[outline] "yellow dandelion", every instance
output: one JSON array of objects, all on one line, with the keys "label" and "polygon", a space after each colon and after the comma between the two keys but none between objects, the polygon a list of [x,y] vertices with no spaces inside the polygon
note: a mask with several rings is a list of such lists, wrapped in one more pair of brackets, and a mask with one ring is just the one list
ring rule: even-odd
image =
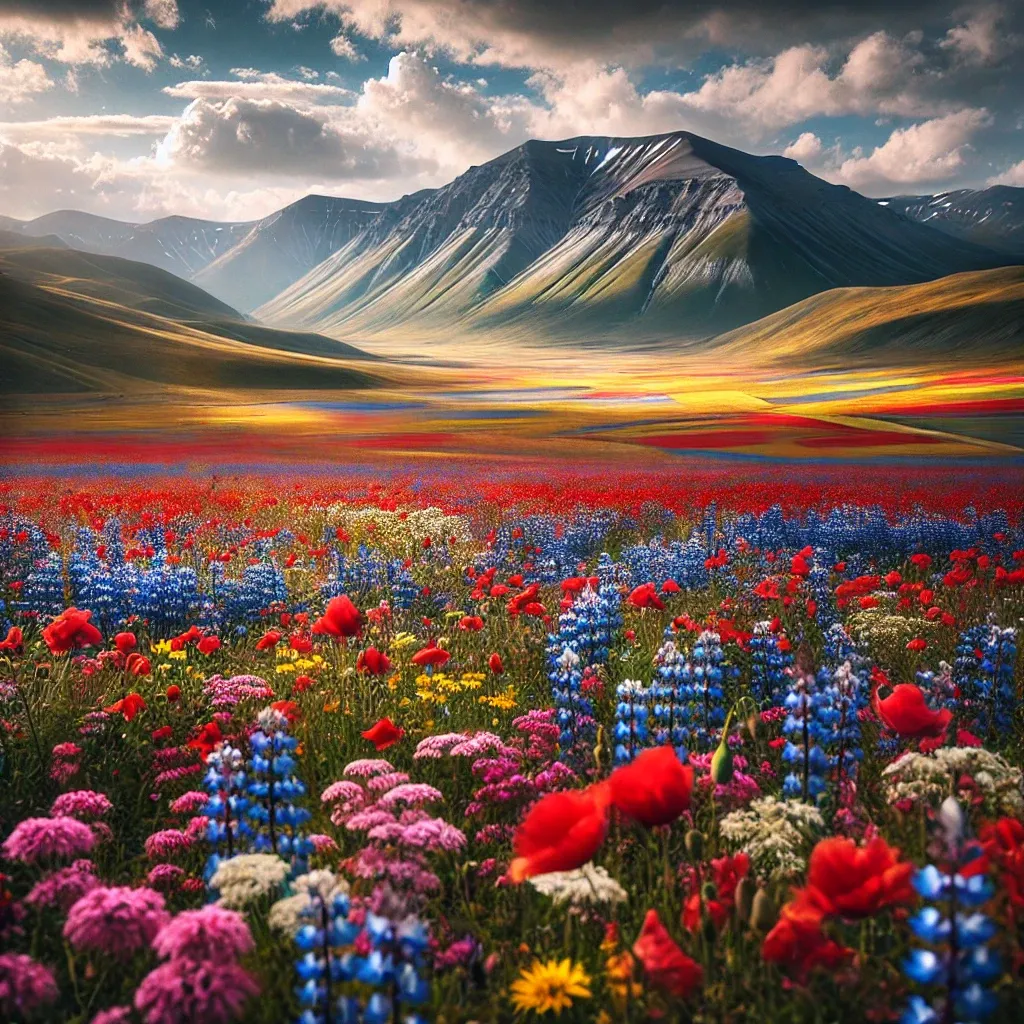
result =
[{"label": "yellow dandelion", "polygon": [[539,1014],[551,1012],[557,1015],[572,1006],[574,998],[581,999],[591,998],[590,979],[581,966],[567,958],[561,961],[550,960],[546,963],[536,960],[521,972],[519,979],[511,985],[512,999],[517,1011],[531,1010]]},{"label": "yellow dandelion", "polygon": [[170,652],[171,648],[171,644],[170,640],[160,640],[151,645],[151,652],[158,654],[165,654]]},{"label": "yellow dandelion", "polygon": [[172,651],[168,652],[168,657],[172,660],[182,661],[187,660],[187,651],[183,649],[182,650]]}]

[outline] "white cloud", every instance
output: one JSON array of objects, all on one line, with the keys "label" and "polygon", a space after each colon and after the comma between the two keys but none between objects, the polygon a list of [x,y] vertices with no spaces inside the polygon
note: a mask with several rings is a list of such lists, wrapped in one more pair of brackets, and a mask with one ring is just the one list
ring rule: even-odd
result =
[{"label": "white cloud", "polygon": [[333,53],[340,58],[355,62],[366,59],[358,50],[352,41],[343,33],[339,33],[330,42],[330,47]]},{"label": "white cloud", "polygon": [[14,62],[4,47],[0,45],[0,103],[13,105],[25,102],[40,93],[53,89],[54,83],[41,64],[25,59]]},{"label": "white cloud", "polygon": [[1024,187],[1024,160],[1021,160],[1000,174],[989,179],[988,185],[1006,185]]},{"label": "white cloud", "polygon": [[968,109],[893,131],[887,141],[867,155],[855,155],[845,160],[828,176],[833,180],[867,192],[878,194],[891,191],[893,186],[947,183],[963,170],[971,142],[977,132],[991,124],[992,119],[986,109]]},{"label": "white cloud", "polygon": [[959,61],[967,65],[993,65],[1022,44],[1021,37],[1008,29],[1004,23],[1004,9],[997,4],[976,9],[963,23],[953,26],[939,44],[941,48],[951,51]]},{"label": "white cloud", "polygon": [[802,164],[814,165],[820,161],[824,148],[822,142],[818,136],[811,132],[804,132],[792,143],[784,149],[782,155],[795,160]]},{"label": "white cloud", "polygon": [[237,75],[242,81],[222,80],[193,80],[181,82],[164,88],[163,92],[172,97],[192,100],[203,99],[213,102],[239,98],[306,104],[331,103],[349,99],[354,95],[351,90],[334,85],[289,79],[274,73],[266,73],[249,68],[234,68],[232,73]]},{"label": "white cloud", "polygon": [[202,56],[194,54],[182,57],[177,54],[173,54],[168,61],[171,67],[179,69],[201,70],[204,66],[204,60]]},{"label": "white cloud", "polygon": [[29,142],[35,139],[47,139],[68,136],[107,136],[120,137],[165,135],[177,122],[177,117],[166,115],[148,115],[140,116],[120,114],[112,115],[57,116],[44,120],[28,121],[0,122],[0,137],[8,140]]},{"label": "white cloud", "polygon": [[161,29],[173,30],[177,28],[180,22],[180,15],[177,4],[177,0],[145,0],[144,7],[144,15]]},{"label": "white cloud", "polygon": [[124,53],[124,59],[129,63],[148,71],[153,70],[163,53],[162,47],[152,32],[136,24],[126,28],[120,40]]}]

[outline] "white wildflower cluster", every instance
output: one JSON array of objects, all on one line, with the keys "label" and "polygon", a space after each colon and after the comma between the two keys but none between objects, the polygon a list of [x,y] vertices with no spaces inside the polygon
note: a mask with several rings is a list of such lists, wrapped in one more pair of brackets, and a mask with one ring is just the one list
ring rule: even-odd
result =
[{"label": "white wildflower cluster", "polygon": [[744,852],[750,857],[753,874],[765,880],[782,880],[803,874],[808,854],[815,841],[823,833],[825,824],[819,809],[796,801],[785,801],[769,796],[751,802],[745,809],[733,811],[720,820],[720,836],[735,850]]},{"label": "white wildflower cluster", "polygon": [[922,618],[891,614],[880,608],[852,612],[847,623],[847,629],[851,637],[868,646],[873,652],[893,659],[904,654],[907,642],[918,637],[927,638],[937,630],[935,624]]},{"label": "white wildflower cluster", "polygon": [[315,912],[322,903],[330,906],[335,898],[349,894],[349,884],[328,869],[312,871],[296,878],[291,885],[293,894],[274,903],[269,913],[268,922],[272,928],[288,935],[294,935],[302,923],[309,918],[317,916]]},{"label": "white wildflower cluster", "polygon": [[943,747],[929,754],[908,752],[882,771],[885,794],[890,803],[906,800],[922,801],[936,807],[946,798],[957,793],[960,779],[965,776],[971,780],[976,791],[981,797],[983,810],[990,814],[1020,817],[1024,812],[1024,774],[1001,756],[980,747]]},{"label": "white wildflower cluster", "polygon": [[284,883],[290,871],[288,863],[281,858],[271,854],[242,854],[225,860],[220,863],[210,881],[210,886],[219,892],[218,904],[233,909],[241,909],[253,902],[271,893]]},{"label": "white wildflower cluster", "polygon": [[552,872],[535,876],[528,880],[542,894],[551,897],[556,906],[567,902],[576,907],[600,903],[616,904],[626,901],[627,893],[619,883],[609,875],[606,869],[589,863],[574,871]]},{"label": "white wildflower cluster", "polygon": [[390,511],[377,508],[357,508],[336,503],[327,508],[327,519],[333,525],[342,527],[354,536],[363,536],[372,525],[374,543],[383,546],[396,545],[403,546],[408,544],[410,540],[419,544],[429,536],[434,542],[446,541],[453,536],[460,544],[473,539],[468,518],[460,515],[447,515],[440,508],[430,507],[423,509]]}]

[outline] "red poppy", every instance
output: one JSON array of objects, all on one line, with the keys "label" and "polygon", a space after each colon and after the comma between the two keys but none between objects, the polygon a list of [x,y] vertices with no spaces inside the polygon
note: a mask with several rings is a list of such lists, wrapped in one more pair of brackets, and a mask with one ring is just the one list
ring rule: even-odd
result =
[{"label": "red poppy", "polygon": [[173,728],[167,724],[156,729],[151,732],[151,739],[155,742],[160,742],[167,739],[170,739],[173,734]]},{"label": "red poppy", "polygon": [[331,636],[337,639],[360,636],[362,628],[362,615],[347,595],[341,595],[328,602],[323,615],[316,622],[311,629],[314,634]]},{"label": "red poppy", "polygon": [[769,963],[774,963],[794,973],[802,980],[815,968],[820,966],[833,971],[853,955],[853,950],[840,945],[826,935],[822,929],[822,915],[817,909],[800,897],[783,906],[778,920],[762,944],[762,958]]},{"label": "red poppy", "polygon": [[654,583],[646,583],[638,586],[628,595],[627,602],[635,607],[643,609],[652,608],[664,611],[665,605],[658,595]]},{"label": "red poppy", "polygon": [[449,652],[436,646],[434,643],[421,649],[414,654],[411,659],[412,663],[421,667],[440,667],[447,663],[451,656]]},{"label": "red poppy", "polygon": [[4,640],[0,642],[0,650],[14,652],[20,651],[23,644],[23,632],[21,628],[16,626],[11,626]]},{"label": "red poppy", "polygon": [[305,654],[310,653],[313,649],[313,644],[310,638],[301,632],[295,632],[290,635],[289,640],[289,647],[293,650],[300,654]]},{"label": "red poppy", "polygon": [[388,656],[374,647],[370,647],[358,654],[356,662],[357,671],[377,676],[384,676],[391,670],[391,662]]},{"label": "red poppy", "polygon": [[913,652],[920,652],[926,649],[927,645],[927,641],[922,638],[914,638],[906,643],[906,649]]},{"label": "red poppy", "polygon": [[119,632],[114,638],[114,644],[117,650],[126,657],[135,650],[137,643],[137,638],[132,632]]},{"label": "red poppy", "polygon": [[928,707],[924,692],[914,684],[900,684],[894,687],[891,694],[883,700],[878,697],[879,683],[877,679],[872,692],[872,705],[877,715],[890,730],[905,738],[937,738],[945,735],[952,717],[952,712],[945,708],[933,711]]},{"label": "red poppy", "polygon": [[676,594],[681,592],[681,588],[677,582],[671,579],[666,579],[661,586],[661,592],[664,594]]},{"label": "red poppy", "polygon": [[489,656],[488,663],[491,672],[495,675],[500,675],[504,673],[504,666],[500,654],[494,652]]},{"label": "red poppy", "polygon": [[985,852],[990,860],[1000,869],[1001,879],[1011,903],[1014,907],[1024,910],[1024,825],[1017,819],[1005,817],[994,823],[987,824],[981,828],[980,836]]},{"label": "red poppy", "polygon": [[134,652],[128,655],[126,662],[126,669],[128,673],[137,676],[148,676],[151,672],[151,664],[148,658],[141,654]]},{"label": "red poppy", "polygon": [[271,703],[271,707],[285,716],[289,723],[295,722],[301,716],[301,710],[296,702],[289,700],[279,700]]},{"label": "red poppy", "polygon": [[122,714],[126,722],[131,722],[138,713],[146,709],[146,701],[137,693],[133,692],[104,709],[107,714]]},{"label": "red poppy", "polygon": [[186,632],[172,638],[171,643],[172,650],[180,650],[186,645],[191,642],[201,641],[203,638],[202,634],[196,625],[192,625]]},{"label": "red poppy", "polygon": [[923,553],[911,555],[910,562],[923,571],[929,568],[932,563],[932,559],[930,555]]},{"label": "red poppy", "polygon": [[484,621],[481,616],[465,615],[459,621],[458,628],[465,631],[481,631],[484,627]]},{"label": "red poppy", "polygon": [[295,677],[292,687],[292,692],[298,694],[306,691],[313,685],[315,680],[307,674],[301,674]]},{"label": "red poppy", "polygon": [[628,764],[616,769],[607,780],[611,804],[623,813],[644,825],[650,827],[669,824],[680,816],[689,808],[695,774],[691,766],[681,764],[672,746],[660,746],[643,752]]},{"label": "red poppy", "polygon": [[199,751],[201,758],[205,761],[207,757],[224,739],[219,726],[214,720],[203,725],[196,737],[190,740],[187,745],[191,748]]},{"label": "red poppy", "polygon": [[790,571],[791,575],[801,577],[808,576],[810,572],[810,566],[803,555],[797,553],[791,560]]},{"label": "red poppy", "polygon": [[99,630],[89,622],[92,612],[71,607],[67,609],[54,619],[43,631],[43,638],[51,653],[57,655],[68,653],[77,648],[102,644],[103,638]]},{"label": "red poppy", "polygon": [[509,878],[517,884],[533,876],[550,872],[575,870],[590,861],[603,842],[608,829],[608,792],[604,785],[595,785],[582,790],[571,790],[549,793],[534,804],[516,830],[513,842],[515,856],[509,868]]},{"label": "red poppy", "polygon": [[875,837],[862,846],[845,837],[832,837],[820,841],[812,851],[808,865],[807,886],[803,893],[809,903],[824,915],[853,920],[869,917],[883,909],[912,902],[915,897],[911,879],[915,869],[913,863],[900,860],[900,850],[892,847],[881,837]]},{"label": "red poppy", "polygon": [[197,646],[198,651],[206,656],[214,653],[221,647],[222,643],[219,637],[215,635],[210,635],[202,638],[198,641]]},{"label": "red poppy", "polygon": [[711,860],[711,876],[718,894],[713,899],[703,898],[699,888],[699,880],[695,870],[691,869],[690,880],[691,893],[685,904],[681,920],[684,927],[693,932],[699,928],[702,916],[702,905],[704,913],[712,922],[716,928],[720,928],[727,922],[735,907],[735,891],[740,880],[748,875],[751,858],[745,853],[741,852],[731,856],[725,856]]},{"label": "red poppy", "polygon": [[703,974],[701,966],[681,950],[662,923],[656,910],[650,909],[647,913],[640,933],[632,948],[633,953],[641,964],[653,985],[676,998],[686,998],[695,992],[702,984]]},{"label": "red poppy", "polygon": [[269,650],[275,648],[282,638],[282,634],[276,630],[269,630],[257,641],[256,650],[261,651]]},{"label": "red poppy", "polygon": [[176,703],[180,698],[181,692],[180,687],[176,684],[170,684],[166,690],[166,699],[171,703]]},{"label": "red poppy", "polygon": [[363,738],[373,743],[377,751],[382,751],[398,742],[405,734],[404,729],[394,724],[390,718],[386,717],[381,719],[369,729],[361,733]]}]

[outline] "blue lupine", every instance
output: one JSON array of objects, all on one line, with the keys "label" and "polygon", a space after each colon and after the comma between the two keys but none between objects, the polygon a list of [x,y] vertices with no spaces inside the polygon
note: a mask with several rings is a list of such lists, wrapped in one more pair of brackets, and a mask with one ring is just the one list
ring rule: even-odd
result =
[{"label": "blue lupine", "polygon": [[682,671],[682,692],[689,705],[688,716],[690,740],[693,748],[702,751],[710,750],[718,744],[718,731],[726,721],[726,682],[738,675],[738,670],[726,661],[719,634],[711,630],[705,630],[699,636]]},{"label": "blue lupine", "polygon": [[688,718],[689,714],[687,681],[688,671],[684,655],[679,650],[674,641],[666,639],[655,655],[655,676],[649,691],[653,702],[652,714],[655,739],[658,745],[671,744],[681,759],[685,758],[689,737]]},{"label": "blue lupine", "polygon": [[818,719],[818,709],[828,701],[820,694],[814,677],[794,672],[784,704],[788,713],[783,726],[783,733],[787,738],[782,757],[784,762],[793,767],[784,780],[783,791],[786,798],[798,798],[805,802],[816,802],[826,790],[825,774],[830,766],[829,758],[819,743],[822,733],[822,726]]},{"label": "blue lupine", "polygon": [[998,999],[987,988],[1001,973],[999,957],[987,947],[997,930],[995,923],[980,909],[994,896],[994,885],[984,872],[972,871],[967,877],[961,872],[983,853],[977,844],[964,839],[965,817],[956,798],[948,797],[939,810],[938,824],[948,872],[930,864],[916,873],[912,884],[926,903],[909,922],[910,927],[923,946],[914,947],[903,968],[909,980],[934,991],[930,1001],[918,993],[912,996],[900,1024],[978,1024],[988,1018],[998,1006]]},{"label": "blue lupine", "polygon": [[826,753],[837,784],[838,798],[842,802],[845,784],[856,779],[858,766],[863,757],[859,713],[867,704],[867,688],[864,682],[854,671],[849,661],[844,661],[837,669],[823,668],[818,675],[820,703],[816,705],[816,720],[820,745]]},{"label": "blue lupine", "polygon": [[648,745],[649,735],[648,725],[650,692],[637,680],[626,680],[616,688],[617,702],[615,712],[614,741],[614,759],[617,764],[627,763],[632,760],[640,750]]},{"label": "blue lupine", "polygon": [[756,623],[748,645],[751,655],[751,692],[756,701],[763,706],[780,706],[784,698],[788,684],[786,669],[792,665],[793,658],[789,651],[780,651],[778,639],[770,630],[767,622]]},{"label": "blue lupine", "polygon": [[958,642],[954,667],[954,677],[960,692],[963,709],[973,721],[974,728],[982,735],[1004,734],[1010,730],[1015,706],[1014,675],[1017,649],[1016,642],[1016,631],[1013,627],[1001,628],[996,625],[977,625],[965,631]]},{"label": "blue lupine", "polygon": [[244,757],[241,751],[224,740],[205,758],[208,768],[202,783],[210,795],[202,811],[208,819],[206,837],[214,848],[205,868],[204,876],[208,881],[214,874],[221,860],[221,849],[225,851],[227,858],[247,850],[253,832],[245,818],[249,802],[245,794],[246,779]]}]

